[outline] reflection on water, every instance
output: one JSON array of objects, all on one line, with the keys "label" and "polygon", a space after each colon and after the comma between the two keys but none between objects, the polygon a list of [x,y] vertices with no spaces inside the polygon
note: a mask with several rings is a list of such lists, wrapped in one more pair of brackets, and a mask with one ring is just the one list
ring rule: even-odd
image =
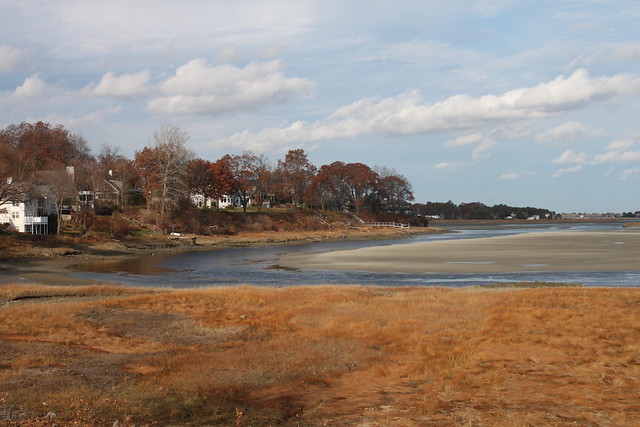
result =
[{"label": "reflection on water", "polygon": [[98,262],[92,262],[73,265],[68,267],[71,271],[78,272],[85,272],[114,275],[154,275],[174,272],[177,270],[160,265],[163,258],[151,256],[146,257],[132,258],[118,260]]},{"label": "reflection on water", "polygon": [[443,286],[454,287],[522,281],[537,281],[579,283],[589,286],[640,286],[640,272],[538,272],[491,274],[452,274],[438,273],[416,274],[296,269],[284,268],[277,263],[282,254],[319,252],[418,242],[502,236],[534,232],[620,229],[620,223],[585,223],[563,224],[547,224],[453,225],[448,227],[457,233],[417,236],[407,239],[379,241],[331,241],[300,245],[248,248],[239,248],[200,252],[183,253],[169,256],[150,256],[113,262],[83,264],[74,266],[73,277],[120,283],[136,286],[167,287],[178,288],[250,284],[261,286],[285,286],[331,284],[354,284],[388,286]]}]

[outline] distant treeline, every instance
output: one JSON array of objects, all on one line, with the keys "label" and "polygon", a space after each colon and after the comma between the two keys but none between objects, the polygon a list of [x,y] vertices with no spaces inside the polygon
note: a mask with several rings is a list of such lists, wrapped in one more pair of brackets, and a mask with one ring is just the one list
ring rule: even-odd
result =
[{"label": "distant treeline", "polygon": [[531,207],[516,207],[500,204],[489,206],[479,202],[463,203],[456,205],[451,201],[446,202],[428,202],[425,204],[414,204],[414,213],[427,217],[437,217],[450,220],[463,219],[487,220],[492,219],[526,219],[532,217],[538,216],[542,219],[560,217],[556,213],[547,209]]}]

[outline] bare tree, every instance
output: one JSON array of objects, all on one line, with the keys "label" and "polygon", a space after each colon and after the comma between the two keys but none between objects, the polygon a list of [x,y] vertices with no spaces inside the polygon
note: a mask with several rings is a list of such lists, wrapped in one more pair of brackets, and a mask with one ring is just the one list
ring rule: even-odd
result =
[{"label": "bare tree", "polygon": [[124,209],[126,202],[126,193],[134,174],[131,165],[132,161],[123,156],[120,152],[119,148],[106,144],[101,147],[101,150],[97,157],[99,175],[102,179],[107,191],[116,190],[118,199],[117,200],[119,206]]},{"label": "bare tree", "polygon": [[149,203],[156,205],[159,209],[159,217],[161,221],[166,220],[167,214],[171,208],[176,206],[179,200],[188,197],[187,167],[189,160],[193,158],[192,152],[185,147],[189,137],[187,133],[180,130],[178,126],[165,125],[160,129],[154,132],[153,138],[154,146],[145,148],[136,153],[135,163],[139,174],[143,179],[142,185]]},{"label": "bare tree", "polygon": [[264,155],[259,155],[249,151],[244,151],[242,155],[226,156],[223,158],[229,165],[231,173],[234,179],[234,192],[239,198],[244,212],[246,212],[249,200],[252,196],[258,206],[258,210],[270,192],[271,186],[272,168]]},{"label": "bare tree", "polygon": [[57,219],[57,233],[60,233],[62,218],[62,213],[65,202],[70,204],[75,202],[77,192],[73,177],[67,170],[62,169],[60,170],[56,170],[42,171],[37,174],[40,181],[47,184],[50,189],[55,202]]}]

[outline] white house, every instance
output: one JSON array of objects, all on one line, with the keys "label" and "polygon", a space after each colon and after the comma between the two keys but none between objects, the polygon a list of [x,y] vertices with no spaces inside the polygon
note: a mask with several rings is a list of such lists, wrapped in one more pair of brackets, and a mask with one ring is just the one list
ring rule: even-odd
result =
[{"label": "white house", "polygon": [[[241,201],[241,197],[234,195],[224,195],[217,201],[217,205],[219,209],[224,209],[230,207],[238,207],[242,206]],[[211,208],[215,206],[211,198],[206,197],[201,194],[191,194],[191,200],[193,204],[199,208]],[[251,199],[249,199],[247,206],[252,206]]]},{"label": "white house", "polygon": [[0,224],[9,224],[8,230],[34,234],[48,234],[49,230],[47,215],[55,214],[55,202],[47,186],[35,186],[29,194],[28,199],[24,202],[8,202],[0,206]]}]

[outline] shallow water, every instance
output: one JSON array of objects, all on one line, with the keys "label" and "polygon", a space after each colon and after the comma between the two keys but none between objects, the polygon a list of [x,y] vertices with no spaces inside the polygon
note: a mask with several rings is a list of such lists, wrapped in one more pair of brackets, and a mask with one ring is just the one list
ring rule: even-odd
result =
[{"label": "shallow water", "polygon": [[640,286],[640,272],[541,272],[490,274],[450,274],[436,273],[424,274],[380,273],[357,271],[340,271],[284,268],[278,265],[278,260],[282,254],[319,252],[428,241],[492,237],[535,232],[621,229],[621,223],[563,223],[559,224],[520,224],[446,225],[453,233],[419,236],[406,239],[378,241],[332,241],[307,244],[252,248],[239,248],[199,252],[184,253],[166,256],[150,256],[138,258],[134,261],[111,262],[105,265],[93,263],[74,267],[73,277],[141,286],[183,288],[213,286],[226,286],[246,284],[277,287],[286,286],[328,284],[352,284],[390,286],[437,286],[458,287],[494,283],[525,281],[538,281],[580,283],[586,286]]}]

